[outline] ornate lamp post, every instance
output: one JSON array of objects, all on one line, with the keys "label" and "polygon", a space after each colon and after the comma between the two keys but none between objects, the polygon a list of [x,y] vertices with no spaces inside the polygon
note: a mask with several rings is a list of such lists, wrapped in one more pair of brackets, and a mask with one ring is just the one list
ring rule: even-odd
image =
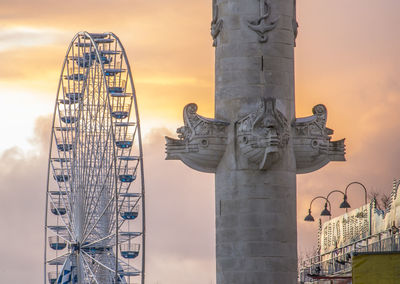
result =
[{"label": "ornate lamp post", "polygon": [[[309,222],[313,222],[314,221],[314,217],[311,215],[311,211],[312,203],[317,199],[323,199],[327,202],[325,202],[325,206],[320,215],[323,216],[331,216],[330,209],[331,211],[331,204],[329,200],[325,197],[321,196],[318,196],[311,200],[310,206],[308,212],[309,212],[307,216],[306,216],[304,220]],[[328,208],[328,203],[329,205],[329,211]]]}]

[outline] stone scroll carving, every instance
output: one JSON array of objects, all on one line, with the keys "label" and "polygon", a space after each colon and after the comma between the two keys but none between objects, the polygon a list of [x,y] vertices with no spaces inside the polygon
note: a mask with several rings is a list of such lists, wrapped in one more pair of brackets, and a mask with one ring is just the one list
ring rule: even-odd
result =
[{"label": "stone scroll carving", "polygon": [[289,139],[289,125],[287,119],[276,107],[276,98],[262,98],[257,105],[257,110],[247,115],[236,123],[236,137],[240,152],[251,163],[255,163],[260,170],[266,170],[280,158],[283,150],[285,149]]},{"label": "stone scroll carving", "polygon": [[216,47],[217,45],[217,38],[221,31],[223,26],[223,20],[221,19],[219,19],[219,10],[218,6],[216,2],[218,0],[213,0],[213,19],[211,23],[211,35],[213,39],[213,46]]},{"label": "stone scroll carving", "polygon": [[271,6],[268,1],[269,0],[259,0],[260,2],[260,18],[257,18],[259,19],[253,21],[249,21],[248,26],[250,29],[257,33],[259,40],[260,43],[264,43],[268,41],[268,35],[267,33],[275,28],[279,17],[271,21],[267,21],[270,16],[271,12]]},{"label": "stone scroll carving", "polygon": [[198,171],[210,173],[215,173],[217,167],[225,151],[227,140],[227,136],[226,129],[229,124],[228,122],[206,118],[197,114],[197,105],[192,103],[185,106],[183,113],[185,126],[183,126],[177,129],[178,139],[166,137],[166,148],[167,160],[180,160],[188,166]]},{"label": "stone scroll carving", "polygon": [[327,115],[327,110],[325,106],[321,104],[314,106],[312,111],[314,115],[302,118],[297,118],[293,126],[295,129],[294,142],[294,150],[296,159],[297,173],[308,173],[316,170],[322,167],[331,161],[345,161],[345,148],[344,139],[336,141],[330,141],[333,130],[326,127]]}]

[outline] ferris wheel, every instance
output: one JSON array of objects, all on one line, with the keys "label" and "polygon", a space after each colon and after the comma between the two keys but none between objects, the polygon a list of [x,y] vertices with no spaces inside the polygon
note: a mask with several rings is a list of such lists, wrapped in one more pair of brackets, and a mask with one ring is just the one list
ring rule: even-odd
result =
[{"label": "ferris wheel", "polygon": [[71,40],[62,68],[55,106],[51,134],[47,182],[45,227],[44,272],[44,283],[56,284],[61,283],[95,284],[144,283],[145,267],[145,214],[143,157],[139,116],[134,85],[126,53],[118,37],[111,33],[94,33],[80,32]]}]

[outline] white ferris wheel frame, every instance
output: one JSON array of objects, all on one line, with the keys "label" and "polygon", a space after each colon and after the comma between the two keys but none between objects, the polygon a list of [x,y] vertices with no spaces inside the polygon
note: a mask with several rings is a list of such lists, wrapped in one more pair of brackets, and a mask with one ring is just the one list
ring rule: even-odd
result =
[{"label": "white ferris wheel frame", "polygon": [[[128,85],[130,83],[131,94],[129,107],[118,102],[118,106],[128,111],[125,137],[127,136],[130,117],[133,103],[135,118],[135,127],[132,139],[132,144],[137,137],[138,149],[138,156],[131,157],[131,147],[128,151],[128,156],[124,157],[126,159],[125,174],[128,170],[128,160],[137,160],[134,170],[135,178],[138,171],[140,180],[135,209],[140,203],[141,223],[141,232],[139,232],[141,239],[141,267],[140,272],[141,284],[144,284],[145,278],[145,240],[146,235],[145,208],[145,191],[144,174],[143,153],[140,122],[137,100],[134,83],[129,62],[124,48],[118,37],[112,33],[93,34],[86,32],[79,32],[73,38],[68,48],[62,67],[55,104],[51,130],[48,166],[48,172],[46,186],[46,206],[44,236],[44,284],[46,284],[47,276],[47,266],[49,262],[47,244],[49,232],[51,230],[56,233],[57,240],[61,239],[68,244],[68,252],[60,256],[56,255],[55,262],[60,257],[76,254],[76,262],[79,284],[85,284],[82,275],[91,274],[91,278],[95,280],[90,283],[109,284],[107,283],[98,283],[96,273],[88,262],[90,260],[98,266],[108,270],[114,273],[114,282],[119,284],[123,277],[120,275],[123,262],[119,254],[120,236],[129,238],[129,243],[133,235],[129,235],[126,231],[124,236],[119,230],[124,224],[126,220],[121,221],[119,217],[126,198],[120,200],[122,187],[122,182],[118,185],[118,174],[121,169],[117,167],[118,161],[118,150],[116,144],[117,140],[116,138],[117,120],[112,117],[108,117],[104,114],[102,124],[106,120],[109,124],[106,128],[109,132],[105,144],[102,159],[104,159],[104,151],[112,149],[113,153],[108,153],[110,168],[112,178],[108,178],[109,174],[108,171],[105,181],[111,180],[113,189],[109,192],[114,196],[108,200],[100,200],[103,196],[103,190],[110,187],[105,184],[99,192],[97,184],[93,186],[93,195],[98,194],[96,202],[93,206],[94,196],[91,201],[87,209],[83,207],[88,204],[83,202],[83,193],[86,189],[78,190],[76,189],[74,194],[72,182],[68,181],[70,191],[68,194],[66,187],[63,193],[59,182],[56,178],[57,174],[53,164],[53,160],[58,159],[61,165],[61,170],[63,182],[67,182],[65,171],[69,174],[77,172],[82,173],[77,177],[73,177],[74,181],[82,181],[89,174],[77,168],[77,158],[74,158],[74,164],[67,164],[71,162],[66,160],[64,168],[62,157],[60,157],[60,151],[64,153],[64,158],[66,158],[66,152],[69,151],[76,153],[76,147],[80,146],[81,150],[85,145],[77,144],[78,140],[75,135],[81,135],[71,127],[71,138],[69,133],[67,140],[63,133],[61,150],[58,148],[58,158],[53,158],[54,149],[58,147],[56,129],[56,118],[59,118],[58,125],[63,125],[60,107],[60,93],[65,100],[64,76],[65,69],[68,76],[78,74],[83,74],[79,71],[82,70],[88,74],[92,70],[101,72],[100,76],[102,80],[98,92],[103,92],[103,97],[106,101],[103,105],[108,111],[108,115],[112,114],[114,104],[111,97],[109,87],[110,80],[107,80],[106,72],[113,72],[112,69],[106,69],[102,58],[104,50],[99,49],[99,45],[102,43],[100,39],[106,38],[115,40],[115,49],[111,50],[109,45],[108,51],[120,52],[121,64],[125,63],[126,71],[126,84],[123,92],[127,93]],[[115,258],[114,263],[114,269],[108,266],[84,249],[90,249],[89,244],[85,245],[85,241],[89,238],[94,230],[99,229],[102,218],[114,223],[114,225],[108,225],[113,231],[90,243],[90,245],[93,245],[110,241],[115,236],[114,245],[111,249],[110,255],[114,253]],[[61,216],[57,207],[57,226],[49,226],[49,208],[55,206],[50,185],[52,175],[56,179],[58,187],[58,202],[62,201],[64,208],[69,212],[66,214],[67,219]],[[80,57],[75,57],[74,46],[78,39],[78,56],[81,47],[85,50],[85,48],[90,46],[90,53],[95,55],[93,59],[89,59],[90,63],[88,67],[80,67],[79,64]],[[78,92],[85,95],[91,91],[96,93],[94,85],[90,90],[87,82],[94,84],[95,80],[92,81],[87,77],[83,79],[82,88],[78,87]],[[73,107],[75,112],[73,117],[76,118],[76,112],[78,112],[78,120],[87,106],[79,103],[79,107]],[[91,208],[97,208],[98,201],[105,202],[100,214],[94,209],[90,212]],[[71,75],[69,72],[68,65],[71,59],[73,68],[78,64],[78,73],[73,70]],[[127,195],[130,187],[130,182],[127,187],[125,195],[129,198],[136,195]],[[117,53],[114,53],[114,67],[117,62]],[[80,46],[80,39],[84,39],[84,42],[87,46]],[[63,235],[59,230],[64,227],[67,232]],[[97,148],[102,146],[100,140],[97,140]],[[71,102],[69,102],[69,116],[72,112],[71,107]],[[107,211],[114,206],[113,214]],[[64,119],[71,119],[73,116],[68,117],[64,115]],[[86,166],[84,170],[90,170],[90,166]],[[72,86],[75,94],[75,81]],[[103,257],[111,259],[113,256],[105,256]],[[81,81],[81,79],[74,77],[74,81],[76,80]],[[92,221],[94,217],[98,217],[96,221]],[[78,235],[81,242],[76,243],[78,239]],[[75,247],[80,251],[73,251]],[[70,151],[64,149],[71,147]],[[64,193],[69,196],[64,198]],[[67,111],[65,105],[63,111]],[[61,222],[63,226],[59,226],[59,222]],[[68,93],[70,91],[68,82]],[[90,151],[91,159],[93,153]],[[103,163],[101,160],[100,169]],[[106,215],[110,218],[103,218]],[[90,64],[94,64],[94,69]],[[112,141],[107,141],[110,137]],[[86,272],[81,270],[86,268]],[[121,84],[121,75],[119,80]],[[100,102],[101,95],[98,98]],[[130,283],[131,277],[128,277]],[[71,237],[68,239],[64,236]],[[72,59],[70,54],[72,51]],[[98,110],[101,106],[97,106]],[[92,173],[96,170],[92,169]]]}]

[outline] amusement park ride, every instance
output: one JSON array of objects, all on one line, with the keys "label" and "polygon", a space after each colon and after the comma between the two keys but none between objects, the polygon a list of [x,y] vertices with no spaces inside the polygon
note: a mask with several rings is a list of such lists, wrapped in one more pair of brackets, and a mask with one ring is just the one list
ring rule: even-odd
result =
[{"label": "amusement park ride", "polygon": [[144,283],[145,259],[145,230],[144,177],[140,122],[134,85],[129,63],[124,49],[118,37],[112,33],[94,33],[80,32],[71,40],[63,65],[57,93],[52,126],[48,168],[45,224],[44,283],[77,283],[81,284],[92,283],[100,284],[117,283]]}]

